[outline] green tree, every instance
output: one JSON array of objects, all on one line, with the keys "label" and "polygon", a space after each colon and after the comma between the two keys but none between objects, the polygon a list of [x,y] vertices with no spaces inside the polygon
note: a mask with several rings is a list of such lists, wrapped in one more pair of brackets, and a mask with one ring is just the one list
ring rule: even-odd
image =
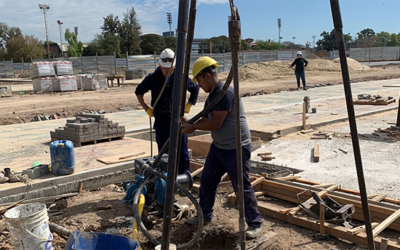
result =
[{"label": "green tree", "polygon": [[380,32],[376,34],[377,46],[385,46],[387,45],[390,38],[390,33],[382,31],[383,32]]},{"label": "green tree", "polygon": [[390,36],[388,40],[388,44],[386,45],[391,46],[400,46],[400,32],[397,36],[395,33],[391,33],[393,34],[390,34]]},{"label": "green tree", "polygon": [[83,46],[82,42],[78,41],[76,36],[75,33],[70,31],[68,27],[65,32],[65,39],[68,43],[68,48],[67,53],[69,57],[76,57],[81,56],[79,55],[83,53]]},{"label": "green tree", "polygon": [[102,33],[104,34],[108,34],[117,35],[121,27],[121,24],[117,15],[114,18],[113,14],[111,14],[106,17],[103,17],[104,23],[103,21],[103,26],[101,26]]},{"label": "green tree", "polygon": [[255,50],[277,50],[281,48],[281,45],[278,43],[273,41],[267,40],[256,40],[255,42],[257,45],[252,48]]},{"label": "green tree", "polygon": [[250,48],[249,42],[248,44],[245,40],[241,40],[241,50],[245,50],[243,51],[247,50],[251,49]]},{"label": "green tree", "polygon": [[104,55],[114,55],[114,51],[116,52],[116,56],[120,58],[120,41],[118,36],[117,35],[107,34],[102,34],[100,35],[96,35],[95,37],[86,48],[83,49],[83,56],[87,56]]},{"label": "green tree", "polygon": [[156,54],[160,54],[162,50],[166,48],[166,44],[162,36],[155,34],[147,34],[142,36],[142,40],[140,45],[141,51],[142,49],[142,54],[152,54],[155,52]]},{"label": "green tree", "polygon": [[[335,30],[333,29],[330,33],[325,31],[320,34],[320,36],[323,38],[316,42],[317,48],[319,50],[333,51],[338,49]],[[351,43],[353,39],[352,38],[349,32],[348,34],[344,34],[344,42],[347,48]]]},{"label": "green tree", "polygon": [[21,36],[22,36],[22,31],[17,27],[10,27],[5,23],[0,22],[0,47],[4,49],[6,48],[7,42],[9,40],[16,37]]},{"label": "green tree", "polygon": [[216,37],[212,37],[209,39],[204,40],[199,46],[199,53],[210,53],[210,44],[211,42],[212,49],[212,53],[218,53],[229,52],[231,51],[230,46],[230,42],[228,37],[224,35]]},{"label": "green tree", "polygon": [[46,54],[46,50],[43,47],[42,42],[33,36],[26,35],[24,36],[20,36],[14,37],[8,40],[7,41],[6,49],[7,53],[4,58],[8,60],[14,59],[14,62],[21,62],[21,58],[24,58],[24,61],[30,61],[30,58],[38,58]]},{"label": "green tree", "polygon": [[127,10],[127,12],[123,14],[123,19],[121,23],[119,31],[120,43],[121,50],[125,52],[126,51],[131,55],[141,54],[140,41],[141,31],[141,27],[137,19],[135,10],[132,6],[132,8]]},{"label": "green tree", "polygon": [[178,41],[177,37],[169,36],[167,37],[163,37],[165,43],[165,47],[168,48],[172,49],[175,53],[177,46],[177,39]]}]

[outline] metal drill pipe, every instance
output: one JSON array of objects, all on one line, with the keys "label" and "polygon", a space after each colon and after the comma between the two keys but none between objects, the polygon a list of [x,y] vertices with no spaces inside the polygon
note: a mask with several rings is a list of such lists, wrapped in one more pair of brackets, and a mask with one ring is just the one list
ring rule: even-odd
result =
[{"label": "metal drill pipe", "polygon": [[338,43],[339,52],[345,95],[352,140],[355,161],[357,173],[363,212],[366,229],[368,244],[368,248],[371,250],[375,249],[374,239],[372,230],[370,214],[368,203],[365,180],[363,170],[362,160],[358,136],[357,126],[356,121],[351,88],[350,79],[347,62],[345,47],[344,43],[343,28],[341,13],[339,4],[339,0],[330,0],[331,7],[335,31],[336,31],[336,36]]},{"label": "metal drill pipe", "polygon": [[238,187],[237,191],[239,210],[239,221],[240,241],[241,249],[245,249],[245,220],[244,201],[243,178],[242,150],[241,139],[240,109],[239,81],[239,71],[238,67],[239,59],[239,55],[241,40],[241,25],[238,14],[237,9],[233,4],[233,1],[231,1],[231,10],[232,12],[231,19],[229,22],[229,32],[231,48],[232,62],[233,75],[234,83],[234,100],[235,122],[236,148],[237,172],[237,177]]},{"label": "metal drill pipe", "polygon": [[171,223],[174,199],[175,177],[177,168],[179,139],[181,134],[180,123],[181,125],[180,118],[181,105],[183,73],[186,34],[187,30],[189,0],[179,0],[178,25],[178,35],[177,54],[175,74],[175,79],[173,91],[173,97],[171,121],[170,132],[169,159],[168,161],[167,178],[165,200],[164,206],[163,227],[161,247],[162,250],[168,250],[169,248],[171,232]]}]

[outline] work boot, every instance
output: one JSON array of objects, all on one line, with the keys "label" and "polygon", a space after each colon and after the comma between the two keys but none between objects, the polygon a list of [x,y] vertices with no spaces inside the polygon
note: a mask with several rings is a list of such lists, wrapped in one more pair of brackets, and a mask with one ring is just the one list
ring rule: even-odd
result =
[{"label": "work boot", "polygon": [[13,170],[12,172],[9,168],[5,168],[4,172],[6,173],[4,174],[6,178],[7,177],[8,178],[10,183],[18,182],[19,181],[18,179],[13,172]]},{"label": "work boot", "polygon": [[[186,220],[185,222],[190,225],[198,225],[198,216],[194,217],[193,217]],[[206,225],[210,223],[211,223],[212,219],[206,218],[204,218],[204,225]]]},{"label": "work boot", "polygon": [[246,238],[249,239],[253,239],[257,238],[261,230],[261,228],[250,227],[246,230],[245,234],[246,232]]},{"label": "work boot", "polygon": [[306,86],[305,88],[304,86],[303,90],[307,90]]},{"label": "work boot", "polygon": [[4,174],[0,172],[0,184],[7,182],[9,179],[9,178],[4,176]]},{"label": "work boot", "polygon": [[298,89],[298,91],[301,90],[301,87],[298,87],[297,91]]}]

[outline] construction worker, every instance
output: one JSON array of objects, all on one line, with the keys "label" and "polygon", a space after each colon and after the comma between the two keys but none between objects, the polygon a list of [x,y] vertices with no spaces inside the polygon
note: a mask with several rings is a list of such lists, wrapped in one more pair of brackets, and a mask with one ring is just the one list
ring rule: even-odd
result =
[{"label": "construction worker", "polygon": [[[160,53],[159,63],[159,67],[152,73],[147,76],[136,88],[135,93],[139,102],[148,115],[155,118],[154,126],[158,148],[159,152],[170,136],[171,111],[172,109],[172,99],[174,82],[175,54],[172,50],[167,48]],[[178,173],[181,174],[188,170],[189,170],[189,156],[187,146],[187,135],[182,135],[179,164]],[[199,88],[189,77],[188,82],[188,86],[187,90],[191,93],[189,99],[185,106],[185,113],[189,113],[191,106],[196,104],[198,97]],[[151,91],[151,105],[153,108],[148,106],[143,95],[149,91]],[[169,69],[172,65],[171,75],[168,79],[164,90],[162,93],[163,86],[168,75]],[[158,97],[159,100],[155,107],[154,105]]]},{"label": "construction worker", "polygon": [[303,85],[303,90],[308,90],[306,89],[305,72],[305,67],[307,67],[308,63],[308,61],[304,58],[302,56],[302,52],[300,51],[297,52],[297,57],[289,67],[289,68],[293,68],[294,65],[295,67],[295,74],[296,76],[298,89],[296,90],[300,90],[301,89],[300,84],[300,78],[301,78]]},{"label": "construction worker", "polygon": [[[223,175],[227,172],[236,193],[238,189],[237,178],[236,145],[234,105],[234,95],[233,88],[230,87],[216,106],[204,117],[194,124],[190,124],[184,123],[182,133],[189,134],[196,130],[211,131],[213,142],[208,153],[201,177],[201,183],[199,191],[200,205],[203,212],[205,224],[210,223],[213,216],[213,208],[216,196],[217,187]],[[249,161],[251,157],[251,138],[250,133],[244,112],[243,105],[240,100],[240,114],[242,149],[243,169],[244,193],[245,215],[248,226],[246,233],[247,238],[256,238],[259,234],[262,223],[261,218],[253,188],[249,180],[249,176],[250,166]],[[201,57],[193,64],[193,81],[197,83],[209,95],[204,106],[208,106],[221,91],[224,84],[219,80],[216,69],[218,65],[216,61],[209,57]],[[197,225],[198,217],[193,217],[186,221],[188,224]]]}]

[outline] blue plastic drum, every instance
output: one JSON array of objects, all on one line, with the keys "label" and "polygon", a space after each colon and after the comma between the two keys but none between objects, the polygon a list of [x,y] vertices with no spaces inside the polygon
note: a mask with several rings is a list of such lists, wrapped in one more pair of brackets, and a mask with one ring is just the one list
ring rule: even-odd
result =
[{"label": "blue plastic drum", "polygon": [[55,141],[50,144],[51,164],[51,170],[53,174],[58,175],[66,175],[73,174],[75,169],[75,161],[73,144],[71,141],[65,140],[61,140],[63,141]]},{"label": "blue plastic drum", "polygon": [[64,249],[67,250],[128,250],[138,250],[138,243],[126,237],[100,233],[73,231],[70,236]]}]

